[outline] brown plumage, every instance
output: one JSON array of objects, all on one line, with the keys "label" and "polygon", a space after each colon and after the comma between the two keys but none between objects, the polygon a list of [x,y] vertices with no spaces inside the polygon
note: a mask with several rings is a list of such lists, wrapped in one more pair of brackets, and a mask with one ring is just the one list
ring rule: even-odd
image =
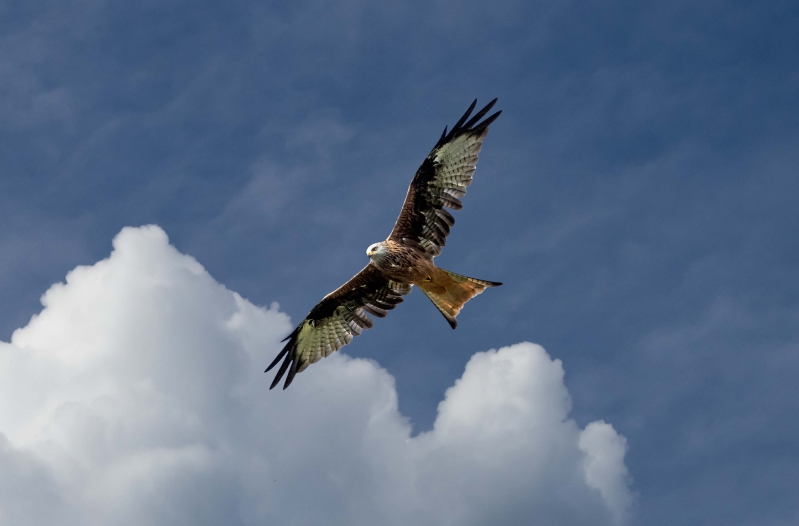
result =
[{"label": "brown plumage", "polygon": [[488,287],[493,287],[501,285],[501,283],[476,279],[453,273],[433,266],[430,280],[416,283],[445,317],[454,330],[457,326],[456,317],[465,303],[475,296],[481,293]]},{"label": "brown plumage", "polygon": [[444,207],[456,210],[462,209],[461,200],[472,180],[482,143],[488,132],[488,126],[500,115],[499,111],[480,121],[496,103],[495,99],[469,119],[476,99],[448,134],[446,129],[411,181],[405,201],[393,230],[385,241],[371,245],[367,251],[371,260],[367,266],[338,289],[325,296],[287,338],[288,342],[265,371],[270,370],[283,360],[269,389],[274,388],[288,371],[283,389],[288,387],[297,373],[347,344],[356,336],[373,325],[366,313],[383,318],[417,284],[445,317],[453,329],[457,326],[456,318],[465,303],[488,287],[494,287],[502,284],[459,275],[436,267],[432,259],[440,253],[455,219]]}]

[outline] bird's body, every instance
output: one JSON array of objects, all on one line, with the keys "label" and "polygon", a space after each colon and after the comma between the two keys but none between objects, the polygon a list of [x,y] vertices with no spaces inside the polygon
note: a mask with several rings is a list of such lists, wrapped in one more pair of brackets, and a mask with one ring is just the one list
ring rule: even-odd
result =
[{"label": "bird's body", "polygon": [[288,370],[284,389],[291,383],[296,373],[347,344],[364,329],[372,328],[372,323],[366,313],[382,318],[409,293],[414,285],[419,287],[437,307],[453,329],[457,326],[456,317],[465,303],[488,287],[498,286],[502,283],[471,278],[436,267],[433,260],[439,254],[455,219],[443,207],[458,210],[463,207],[460,200],[471,182],[480,149],[490,124],[500,115],[500,111],[479,122],[495,103],[496,98],[466,123],[475,106],[476,100],[448,134],[446,128],[438,142],[419,168],[411,183],[399,217],[392,232],[385,241],[373,244],[366,250],[371,262],[346,283],[323,298],[287,338],[288,342],[267,369],[271,369],[283,360],[270,389],[276,385]]},{"label": "bird's body", "polygon": [[381,273],[392,281],[418,286],[431,300],[442,313],[454,330],[457,325],[455,318],[464,304],[475,295],[480,293],[487,287],[500,285],[500,283],[465,277],[436,267],[432,258],[427,256],[419,246],[407,240],[403,243],[389,239],[383,242],[372,245],[367,252],[373,264]]},{"label": "bird's body", "polygon": [[371,245],[379,247],[372,252],[367,251],[373,265],[386,277],[394,281],[416,285],[430,277],[434,264],[419,248],[388,239],[382,243]]}]

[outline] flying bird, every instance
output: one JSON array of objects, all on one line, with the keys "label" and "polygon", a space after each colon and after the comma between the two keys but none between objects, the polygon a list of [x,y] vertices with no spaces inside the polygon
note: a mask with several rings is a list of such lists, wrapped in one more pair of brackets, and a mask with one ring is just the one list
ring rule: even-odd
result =
[{"label": "flying bird", "polygon": [[265,371],[269,371],[283,360],[269,389],[274,388],[288,370],[283,389],[288,388],[297,373],[348,344],[365,329],[371,328],[373,324],[367,313],[381,318],[402,301],[415,284],[421,289],[455,330],[457,324],[456,318],[465,303],[488,287],[496,287],[502,283],[471,278],[436,267],[433,260],[439,255],[455,219],[444,207],[457,211],[462,208],[461,199],[471,183],[482,144],[488,132],[488,126],[501,114],[500,110],[481,121],[496,103],[496,98],[469,119],[476,105],[476,99],[448,133],[447,127],[412,179],[398,219],[387,240],[369,245],[366,253],[370,260],[364,268],[343,285],[323,298],[284,341],[289,341]]}]

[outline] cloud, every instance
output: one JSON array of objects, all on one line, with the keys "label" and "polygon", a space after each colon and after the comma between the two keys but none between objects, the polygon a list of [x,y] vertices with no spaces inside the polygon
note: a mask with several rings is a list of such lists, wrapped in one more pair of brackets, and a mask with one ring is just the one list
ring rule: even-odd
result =
[{"label": "cloud", "polygon": [[422,524],[617,524],[624,521],[631,504],[628,473],[623,461],[627,443],[609,424],[595,421],[582,430],[568,417],[571,401],[563,382],[563,367],[539,346],[528,342],[475,354],[440,404],[433,429],[412,438],[410,424],[397,410],[397,394],[392,376],[373,362],[337,354],[303,372],[288,391],[270,391],[263,369],[292,325],[276,304],[261,309],[216,282],[197,261],[174,250],[160,227],[125,228],[116,238],[110,258],[69,272],[65,283],[53,285],[42,298],[44,309],[0,347],[0,523],[12,525],[61,524]]}]

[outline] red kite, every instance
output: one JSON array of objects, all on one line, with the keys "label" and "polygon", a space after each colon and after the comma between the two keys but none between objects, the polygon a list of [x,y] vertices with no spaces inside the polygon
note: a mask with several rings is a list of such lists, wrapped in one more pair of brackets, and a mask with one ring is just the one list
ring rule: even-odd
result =
[{"label": "red kite", "polygon": [[476,99],[448,134],[446,127],[441,137],[415,174],[394,229],[385,241],[373,244],[366,250],[371,262],[343,285],[323,298],[285,340],[289,341],[265,371],[271,370],[283,358],[282,363],[270,387],[274,388],[288,370],[284,389],[290,385],[297,373],[341,348],[373,324],[367,313],[382,318],[416,285],[425,293],[455,330],[457,324],[456,317],[465,303],[488,287],[494,287],[502,284],[468,277],[435,267],[433,260],[440,253],[455,219],[444,207],[456,210],[462,209],[461,199],[472,180],[482,143],[488,132],[488,126],[500,115],[501,110],[480,121],[496,103],[495,99],[469,119]]}]

